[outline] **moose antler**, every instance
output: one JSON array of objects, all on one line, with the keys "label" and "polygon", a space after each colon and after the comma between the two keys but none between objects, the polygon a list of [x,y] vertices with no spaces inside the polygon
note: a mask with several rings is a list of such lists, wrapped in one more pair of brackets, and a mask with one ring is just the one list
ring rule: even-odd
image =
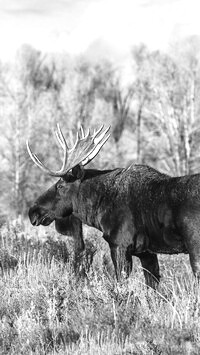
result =
[{"label": "moose antler", "polygon": [[78,130],[77,134],[76,141],[74,145],[71,149],[69,148],[61,130],[59,124],[57,124],[57,128],[55,132],[56,137],[64,152],[63,161],[61,169],[57,171],[52,171],[42,163],[36,154],[32,153],[28,141],[26,143],[28,152],[30,156],[34,163],[51,176],[62,177],[74,167],[80,164],[84,166],[90,162],[98,153],[110,136],[108,133],[110,126],[103,131],[104,125],[102,125],[96,132],[95,129],[92,135],[89,129],[86,135],[81,125],[79,132]]}]

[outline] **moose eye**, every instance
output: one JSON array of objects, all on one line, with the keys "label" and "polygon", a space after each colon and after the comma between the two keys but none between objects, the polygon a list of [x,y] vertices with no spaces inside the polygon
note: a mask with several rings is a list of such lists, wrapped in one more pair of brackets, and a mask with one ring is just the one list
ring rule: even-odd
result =
[{"label": "moose eye", "polygon": [[57,189],[62,189],[64,186],[62,184],[58,184],[57,187]]}]

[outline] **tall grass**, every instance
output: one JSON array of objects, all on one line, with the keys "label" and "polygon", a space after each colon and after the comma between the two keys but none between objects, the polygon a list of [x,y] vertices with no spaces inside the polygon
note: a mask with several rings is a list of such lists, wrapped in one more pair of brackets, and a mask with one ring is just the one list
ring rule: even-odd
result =
[{"label": "tall grass", "polygon": [[141,267],[137,259],[134,259],[134,271],[129,279],[122,278],[121,283],[116,283],[108,252],[107,246],[96,231],[88,228],[83,232],[87,241],[85,255],[80,259],[77,267],[77,256],[73,253],[73,241],[60,239],[52,228],[41,230],[36,228],[32,230],[20,223],[10,223],[2,227],[0,240],[2,253],[0,260],[5,253],[7,260],[12,257],[17,261],[17,265],[7,263],[6,267],[2,266],[2,274],[0,278],[0,354],[78,354],[83,355],[104,354],[108,355],[129,354],[200,354],[200,295],[199,288],[191,272],[187,256],[160,256],[162,280],[157,292],[146,288]]}]

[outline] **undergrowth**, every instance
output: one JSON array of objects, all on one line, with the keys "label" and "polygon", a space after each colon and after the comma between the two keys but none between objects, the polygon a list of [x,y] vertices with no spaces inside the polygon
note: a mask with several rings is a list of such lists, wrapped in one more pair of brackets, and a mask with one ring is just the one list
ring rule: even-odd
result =
[{"label": "undergrowth", "polygon": [[[1,253],[0,257],[2,273],[0,280],[0,354],[68,354],[83,355],[104,354],[108,355],[133,354],[200,354],[200,294],[199,289],[191,272],[187,256],[159,256],[161,268],[162,280],[157,292],[146,288],[140,264],[135,257],[134,261],[134,269],[129,279],[123,278],[118,284],[115,279],[107,245],[96,231],[88,228],[83,231],[86,241],[86,250],[84,254],[78,256],[74,253],[73,241],[68,238],[62,239],[54,232],[53,228],[45,229],[45,234],[38,229],[30,229],[23,224],[10,222],[1,228],[0,235]],[[8,263],[3,262],[4,258]]]}]

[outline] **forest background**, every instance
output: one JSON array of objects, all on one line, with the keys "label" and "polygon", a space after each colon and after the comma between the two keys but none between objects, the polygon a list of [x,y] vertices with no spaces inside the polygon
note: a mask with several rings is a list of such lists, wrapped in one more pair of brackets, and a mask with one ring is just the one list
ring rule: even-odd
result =
[{"label": "forest background", "polygon": [[106,126],[111,125],[111,138],[98,156],[89,165],[101,169],[127,166],[132,163],[147,164],[173,176],[200,172],[200,156],[199,152],[200,140],[200,36],[192,36],[171,44],[167,52],[149,50],[147,46],[143,44],[133,47],[128,60],[118,67],[113,61],[103,60],[91,60],[82,55],[74,57],[67,54],[43,53],[28,45],[24,45],[17,51],[15,59],[12,63],[0,63],[0,159],[1,163],[0,178],[0,219],[3,220],[7,217],[27,216],[27,210],[34,199],[54,181],[34,166],[27,153],[25,141],[28,139],[34,152],[50,167],[57,168],[60,162],[60,152],[53,137],[56,124],[59,123],[67,139],[72,146],[73,137],[82,124],[85,129],[98,128],[102,123]]}]

